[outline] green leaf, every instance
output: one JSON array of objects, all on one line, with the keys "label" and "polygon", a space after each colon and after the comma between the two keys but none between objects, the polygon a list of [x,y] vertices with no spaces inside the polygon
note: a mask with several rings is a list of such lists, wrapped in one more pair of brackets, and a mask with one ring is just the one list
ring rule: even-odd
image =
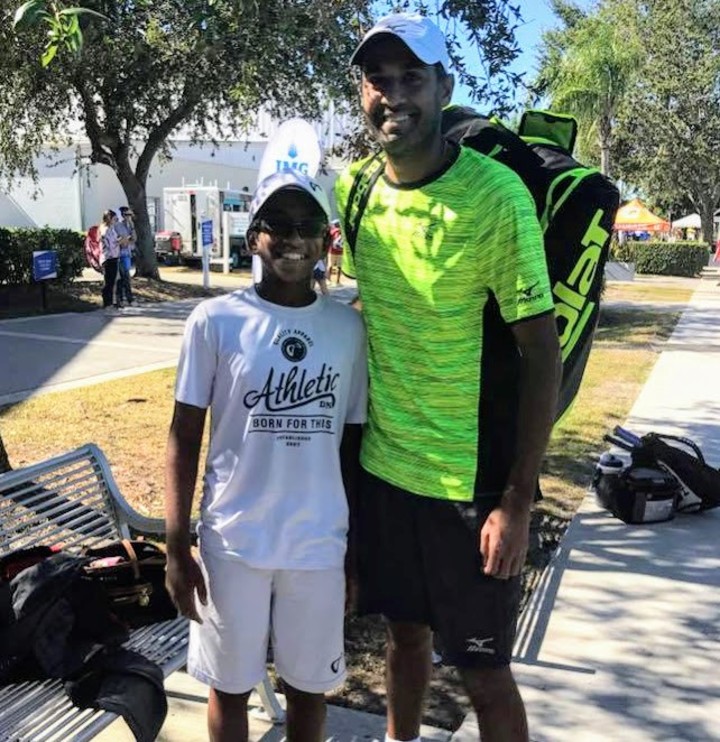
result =
[{"label": "green leaf", "polygon": [[16,10],[12,27],[16,28],[31,25],[42,17],[49,17],[45,8],[45,4],[44,0],[29,0]]},{"label": "green leaf", "polygon": [[58,48],[57,44],[53,43],[48,46],[43,54],[41,59],[41,63],[43,67],[47,67],[51,62],[57,54]]},{"label": "green leaf", "polygon": [[63,16],[70,16],[89,15],[97,18],[103,20],[108,20],[107,16],[103,15],[103,14],[93,10],[77,7],[62,10],[58,13],[58,17]]}]

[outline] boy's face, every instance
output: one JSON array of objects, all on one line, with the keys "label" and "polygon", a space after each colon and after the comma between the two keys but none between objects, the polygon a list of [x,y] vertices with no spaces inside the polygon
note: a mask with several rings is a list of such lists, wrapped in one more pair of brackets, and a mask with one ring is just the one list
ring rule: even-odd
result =
[{"label": "boy's face", "polygon": [[453,85],[452,76],[439,77],[435,67],[424,64],[397,38],[387,35],[380,35],[370,44],[364,54],[362,64],[361,99],[362,106],[370,133],[392,157],[424,152],[439,134],[442,108],[450,102]]},{"label": "boy's face", "polygon": [[265,274],[284,283],[309,285],[315,264],[320,258],[326,248],[328,228],[327,219],[313,199],[301,191],[288,189],[276,192],[264,206],[255,221],[258,231],[251,238],[250,249],[262,258]]}]

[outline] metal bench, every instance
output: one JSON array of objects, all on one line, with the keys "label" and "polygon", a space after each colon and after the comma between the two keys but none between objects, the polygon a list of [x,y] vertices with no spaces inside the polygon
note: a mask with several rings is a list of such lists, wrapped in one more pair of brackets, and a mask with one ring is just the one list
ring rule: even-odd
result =
[{"label": "metal bench", "polygon": [[[92,443],[40,463],[0,475],[0,556],[15,550],[39,544],[62,544],[69,552],[99,542],[129,538],[132,534],[157,535],[164,533],[164,520],[142,516],[136,512],[120,494],[104,454]],[[74,707],[64,692],[60,679],[0,686],[0,740],[47,742],[57,740],[77,742],[90,739],[118,718],[114,713]],[[134,630],[125,646],[141,653],[159,665],[166,677],[186,664],[188,623],[183,617]],[[267,716],[275,723],[284,722],[284,714],[267,676],[256,688]]]}]

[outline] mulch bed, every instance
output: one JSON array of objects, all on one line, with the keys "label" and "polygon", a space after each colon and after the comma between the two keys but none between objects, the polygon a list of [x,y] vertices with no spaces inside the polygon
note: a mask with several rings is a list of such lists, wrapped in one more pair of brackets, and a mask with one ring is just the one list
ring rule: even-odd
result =
[{"label": "mulch bed", "polygon": [[[85,312],[99,309],[102,305],[102,279],[92,281],[78,281],[64,287],[50,281],[46,287],[48,313],[75,312]],[[132,280],[133,295],[141,302],[173,301],[219,295],[227,292],[220,288],[206,290],[199,286],[135,277]],[[44,313],[40,285],[20,286],[4,286],[0,287],[0,319],[38,315]]]}]

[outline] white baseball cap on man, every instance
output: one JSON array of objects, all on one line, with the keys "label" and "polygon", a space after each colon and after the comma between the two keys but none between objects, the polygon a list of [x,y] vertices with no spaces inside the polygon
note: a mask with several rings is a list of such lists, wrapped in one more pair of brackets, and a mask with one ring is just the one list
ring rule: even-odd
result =
[{"label": "white baseball cap on man", "polygon": [[257,187],[250,205],[248,218],[250,227],[266,202],[276,193],[281,190],[288,189],[298,190],[307,193],[320,206],[329,221],[331,214],[331,208],[326,194],[322,186],[313,179],[296,170],[284,170],[270,175],[261,181]]},{"label": "white baseball cap on man", "polygon": [[419,60],[428,65],[441,64],[447,74],[450,70],[450,62],[445,37],[435,23],[428,18],[419,14],[401,13],[394,13],[381,18],[365,35],[363,39],[354,52],[350,60],[350,65],[362,65],[363,51],[370,40],[381,34],[388,34],[394,36],[404,43],[408,48]]}]

